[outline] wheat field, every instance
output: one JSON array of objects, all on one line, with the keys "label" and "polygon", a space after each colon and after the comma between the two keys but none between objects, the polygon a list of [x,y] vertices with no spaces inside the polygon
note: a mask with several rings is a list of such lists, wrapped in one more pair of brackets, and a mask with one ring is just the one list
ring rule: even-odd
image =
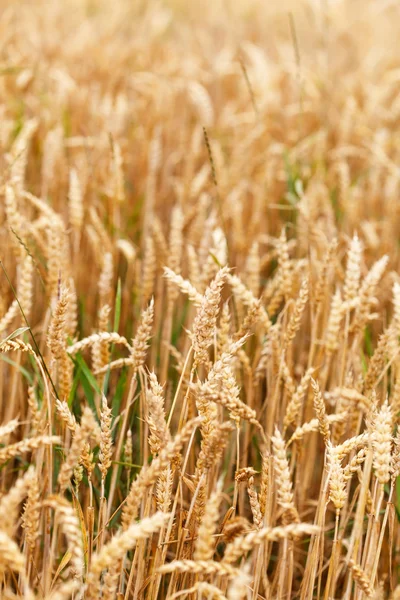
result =
[{"label": "wheat field", "polygon": [[0,0],[0,282],[0,598],[36,600],[348,600],[400,598],[400,108],[400,4],[390,0],[191,0]]}]

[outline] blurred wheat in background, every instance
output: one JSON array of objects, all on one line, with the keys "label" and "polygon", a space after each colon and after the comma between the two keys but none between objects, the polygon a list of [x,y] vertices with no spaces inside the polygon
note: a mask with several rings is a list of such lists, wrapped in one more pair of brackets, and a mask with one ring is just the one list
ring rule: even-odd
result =
[{"label": "blurred wheat in background", "polygon": [[400,550],[400,144],[400,6],[397,1],[215,0],[209,2],[174,0],[68,0],[0,1],[0,282],[0,598],[7,600],[142,600],[226,600],[400,599]]}]

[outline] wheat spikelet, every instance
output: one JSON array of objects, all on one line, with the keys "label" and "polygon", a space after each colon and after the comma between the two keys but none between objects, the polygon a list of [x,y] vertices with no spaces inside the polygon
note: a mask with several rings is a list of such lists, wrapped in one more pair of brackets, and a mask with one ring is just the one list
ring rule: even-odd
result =
[{"label": "wheat spikelet", "polygon": [[[135,362],[133,358],[129,357],[130,358],[122,358],[114,360],[103,366],[94,370],[94,374],[100,376],[109,371],[112,371],[121,368],[129,366],[135,366]],[[94,367],[97,362],[98,361],[94,361]]]},{"label": "wheat spikelet", "polygon": [[295,392],[296,387],[292,376],[290,372],[290,370],[285,360],[283,360],[281,369],[283,382],[284,386],[289,398],[289,402]]},{"label": "wheat spikelet", "polygon": [[210,469],[221,457],[224,448],[228,441],[228,437],[233,430],[233,425],[230,423],[223,423],[221,424],[217,423],[210,434],[204,438],[196,464],[195,480],[199,482],[201,474]]},{"label": "wheat spikelet", "polygon": [[264,517],[266,509],[269,487],[269,482],[270,460],[270,455],[266,453],[262,455],[261,479],[259,495],[259,503],[261,513]]},{"label": "wheat spikelet", "polygon": [[107,400],[104,395],[102,398],[101,411],[101,435],[100,442],[99,465],[102,481],[104,483],[108,470],[111,465],[112,451],[113,442],[112,444],[111,427],[111,409],[108,407]]},{"label": "wheat spikelet", "polygon": [[200,396],[223,406],[229,411],[231,418],[235,421],[242,419],[246,420],[258,426],[259,426],[256,416],[256,412],[241,401],[239,397],[239,389],[232,371],[230,367],[226,366],[220,371],[218,379],[215,384],[211,384],[207,381],[199,386]]},{"label": "wheat spikelet", "polygon": [[5,315],[4,315],[0,321],[0,333],[1,333],[8,329],[13,321],[19,313],[19,308],[18,303],[15,299],[11,304]]},{"label": "wheat spikelet", "polygon": [[356,472],[359,468],[361,464],[365,461],[367,454],[366,448],[363,448],[357,452],[357,453],[346,466],[343,470],[343,476],[346,481],[351,478],[352,474]]},{"label": "wheat spikelet", "polygon": [[376,380],[383,368],[388,352],[389,341],[392,333],[389,327],[380,337],[374,353],[370,361],[365,378],[363,392],[365,396],[368,396],[374,387]]},{"label": "wheat spikelet", "polygon": [[254,525],[255,525],[257,529],[261,529],[263,524],[263,517],[260,504],[258,495],[255,489],[254,482],[254,476],[250,475],[248,479],[247,488],[249,499],[250,505],[252,512]]},{"label": "wheat spikelet", "polygon": [[133,460],[133,451],[132,434],[131,430],[128,430],[124,447],[124,458],[125,462],[131,464]]},{"label": "wheat spikelet", "polygon": [[[235,296],[237,299],[250,309],[253,309],[257,304],[258,300],[254,295],[242,282],[238,276],[228,273],[227,280],[232,288]],[[259,312],[259,317],[261,322],[267,331],[271,328],[272,324],[266,310],[262,307],[260,307]]]},{"label": "wheat spikelet", "polygon": [[390,406],[389,407],[387,399],[375,416],[369,432],[374,454],[373,462],[375,470],[376,476],[379,482],[383,484],[389,481],[391,468],[391,456],[392,436],[393,418]]},{"label": "wheat spikelet", "polygon": [[29,343],[26,343],[19,339],[13,338],[15,339],[3,341],[0,345],[0,352],[3,353],[11,351],[19,351],[26,352],[32,355],[36,355],[32,347]]},{"label": "wheat spikelet", "polygon": [[192,343],[195,357],[195,363],[200,364],[208,361],[208,348],[212,343],[216,328],[216,322],[219,309],[222,288],[228,272],[228,268],[224,267],[218,273],[205,292],[201,305],[198,310],[193,325]]},{"label": "wheat spikelet", "polygon": [[113,600],[116,596],[117,592],[117,588],[120,575],[119,564],[117,563],[110,566],[110,567],[104,576],[103,583],[102,592],[102,596],[103,600]]},{"label": "wheat spikelet", "polygon": [[285,415],[284,420],[284,426],[287,427],[295,422],[301,410],[303,399],[306,392],[313,373],[314,369],[310,368],[304,374],[299,384],[294,392],[291,396],[287,406]]},{"label": "wheat spikelet", "polygon": [[317,283],[315,289],[314,294],[314,298],[316,305],[320,305],[323,302],[325,290],[327,284],[327,280],[329,269],[332,265],[337,248],[338,244],[338,241],[335,237],[330,244],[324,256],[323,261],[321,266]]},{"label": "wheat spikelet", "polygon": [[129,265],[133,265],[137,255],[134,247],[129,240],[123,239],[121,238],[116,241],[116,246],[124,256],[126,260]]},{"label": "wheat spikelet", "polygon": [[312,535],[318,533],[319,529],[317,526],[304,523],[292,523],[282,527],[265,527],[258,531],[251,532],[244,536],[238,537],[230,544],[226,548],[223,560],[224,564],[234,562],[239,559],[242,555],[254,549],[265,541],[277,541],[281,539],[293,538],[297,538],[304,535]]},{"label": "wheat spikelet", "polygon": [[69,187],[68,196],[69,220],[73,228],[80,232],[82,228],[84,216],[83,199],[83,192],[81,182],[76,169],[70,169],[69,176]]},{"label": "wheat spikelet", "polygon": [[65,424],[71,432],[75,432],[77,426],[75,416],[69,411],[68,403],[64,400],[61,401],[57,399],[56,402],[56,406],[57,412],[61,419]]},{"label": "wheat spikelet", "polygon": [[34,468],[32,465],[22,477],[18,478],[14,486],[7,493],[3,495],[0,501],[0,508],[2,516],[2,529],[8,535],[12,535],[13,531],[16,527],[18,519],[18,514],[21,503],[27,495],[29,496],[31,489],[34,485],[36,477],[34,472]]},{"label": "wheat spikelet", "polygon": [[324,396],[327,400],[332,402],[340,408],[340,400],[346,401],[345,406],[350,406],[356,404],[363,408],[364,410],[368,410],[370,405],[370,401],[359,391],[346,386],[338,387],[329,392],[325,392]]},{"label": "wheat spikelet", "polygon": [[[287,444],[288,446],[292,443],[297,440],[301,440],[305,434],[321,430],[320,429],[320,421],[316,418],[296,428],[292,435]],[[328,415],[326,417],[328,425],[335,423],[341,423],[345,421],[347,417],[347,413],[341,413]],[[349,446],[343,444],[343,457],[346,453],[345,448],[350,447],[352,448],[351,443],[355,442],[354,443],[354,447],[358,445],[353,439]],[[361,446],[364,443],[368,443],[368,436],[361,435],[362,441],[360,441]]]},{"label": "wheat spikelet", "polygon": [[157,507],[160,511],[165,513],[169,512],[172,499],[172,493],[174,474],[171,468],[169,466],[163,470],[158,478],[156,486],[156,493]]},{"label": "wheat spikelet", "polygon": [[101,307],[111,304],[112,291],[112,287],[114,271],[114,265],[113,256],[111,252],[107,252],[104,254],[103,261],[102,270],[100,274],[98,285],[99,295],[99,302]]},{"label": "wheat spikelet", "polygon": [[143,519],[138,523],[131,524],[126,530],[114,536],[111,541],[104,545],[100,552],[93,556],[90,569],[86,581],[86,598],[98,598],[99,581],[98,580],[102,572],[123,558],[126,552],[133,547],[138,540],[150,537],[153,533],[158,531],[166,522],[170,515],[158,512],[151,517]]},{"label": "wheat spikelet", "polygon": [[367,433],[363,433],[346,440],[341,444],[333,447],[332,451],[337,455],[340,460],[343,458],[353,450],[361,447],[362,448],[368,445],[371,436]]},{"label": "wheat spikelet", "polygon": [[50,226],[52,223],[52,221],[57,222],[58,226],[62,224],[62,220],[59,214],[44,200],[25,190],[22,190],[20,196],[26,200],[34,207],[40,212],[42,217],[45,218],[44,223],[46,226]]},{"label": "wheat spikelet", "polygon": [[[35,435],[40,429],[41,419],[41,415],[40,410],[37,403],[35,391],[35,387],[31,385],[28,389],[27,401],[29,406],[30,412],[30,417],[32,425],[32,430]],[[1,433],[0,438],[1,440]]]},{"label": "wheat spikelet", "polygon": [[329,481],[329,498],[333,503],[338,514],[343,507],[347,496],[345,485],[345,475],[338,456],[337,453],[332,452],[330,443],[328,446],[328,456],[329,472],[330,476]]},{"label": "wheat spikelet", "polygon": [[145,246],[144,255],[142,263],[142,270],[141,289],[142,293],[143,303],[146,303],[152,295],[154,291],[154,283],[156,272],[156,258],[154,246],[154,243],[151,237],[147,237],[145,240]]},{"label": "wheat spikelet", "polygon": [[260,264],[259,249],[259,245],[256,240],[251,246],[246,262],[246,283],[249,289],[254,296],[258,297],[259,293],[260,279]]},{"label": "wheat spikelet", "polygon": [[61,494],[64,493],[68,486],[75,467],[78,462],[80,456],[84,445],[87,441],[89,437],[93,432],[95,428],[93,414],[89,408],[85,408],[83,414],[80,426],[76,426],[73,440],[65,461],[61,466],[58,476],[58,482]]},{"label": "wheat spikelet", "polygon": [[[205,582],[198,582],[184,592],[188,594],[196,593],[200,595],[206,595],[210,600],[214,598],[217,600],[227,600],[225,595],[221,591],[218,587],[209,583]],[[183,592],[178,592],[169,597],[172,600]]]},{"label": "wheat spikelet", "polygon": [[321,393],[318,383],[311,377],[311,384],[313,389],[314,397],[314,406],[317,416],[319,424],[319,428],[320,432],[324,439],[327,444],[330,439],[330,433],[329,424],[326,413],[325,404],[323,399]]},{"label": "wheat spikelet", "polygon": [[142,314],[141,321],[137,330],[135,337],[132,341],[131,351],[131,357],[136,370],[143,366],[146,356],[147,349],[148,347],[147,342],[151,335],[151,331],[153,323],[154,313],[154,301],[152,298],[149,305]]},{"label": "wheat spikelet", "polygon": [[[110,361],[110,353],[108,341],[103,341],[92,345],[91,349],[92,353],[92,358],[93,368],[96,373],[107,368]],[[99,333],[103,332],[107,332],[110,313],[111,313],[111,307],[107,304],[101,305],[98,315],[98,327]],[[111,290],[109,289],[106,295],[110,296]],[[100,380],[100,387],[102,387],[102,380]]]},{"label": "wheat spikelet", "polygon": [[332,299],[330,313],[325,336],[325,345],[328,353],[332,353],[339,348],[339,337],[340,327],[344,312],[343,311],[343,303],[340,291],[341,290],[337,289]]},{"label": "wheat spikelet", "polygon": [[60,291],[60,296],[57,302],[51,321],[47,338],[47,344],[50,349],[52,354],[55,359],[60,360],[65,352],[66,342],[66,335],[65,331],[66,317],[68,309],[69,296],[69,292],[67,288],[63,287]]},{"label": "wheat spikelet", "polygon": [[358,330],[362,329],[371,317],[370,312],[371,307],[374,301],[374,295],[378,284],[381,279],[389,261],[389,256],[384,256],[376,262],[375,262],[362,282],[359,292],[359,299],[355,314],[354,321],[352,325],[352,330]]},{"label": "wheat spikelet", "polygon": [[199,529],[193,557],[194,561],[209,561],[213,559],[215,543],[213,536],[215,534],[219,513],[219,507],[222,497],[221,499],[222,482],[219,482],[215,491],[206,504],[202,520]]},{"label": "wheat spikelet", "polygon": [[81,352],[94,344],[101,342],[105,342],[114,344],[118,344],[122,345],[131,350],[131,347],[127,341],[125,337],[121,336],[115,332],[107,333],[109,332],[104,332],[97,334],[93,334],[73,344],[67,348],[67,353],[73,356],[79,352]]},{"label": "wheat spikelet", "polygon": [[223,536],[223,541],[227,544],[231,542],[237,537],[246,534],[250,531],[254,529],[253,525],[244,517],[235,517],[229,521],[224,527],[222,532]]},{"label": "wheat spikelet", "polygon": [[229,578],[236,577],[238,573],[238,569],[235,568],[228,564],[209,561],[197,561],[185,559],[186,560],[176,560],[171,563],[163,565],[159,570],[159,573],[164,574],[176,572],[183,573],[195,573],[204,575],[217,574],[222,576],[226,576]]},{"label": "wheat spikelet", "polygon": [[207,495],[206,480],[207,475],[213,467],[217,468],[223,454],[224,450],[228,443],[229,437],[234,427],[229,423],[223,423],[220,425],[216,425],[211,434],[203,439],[200,452],[197,460],[193,482],[194,488],[197,487],[196,492],[196,501],[194,511],[197,522],[201,523],[205,508]]},{"label": "wheat spikelet", "polygon": [[25,570],[25,559],[23,555],[20,551],[17,544],[7,535],[4,531],[0,530],[0,563],[2,563],[1,570],[3,570],[3,565],[5,565],[10,569],[18,572],[22,574]]},{"label": "wheat spikelet", "polygon": [[46,230],[47,236],[47,280],[46,280],[49,297],[52,298],[57,295],[60,273],[66,273],[67,271],[65,263],[69,252],[67,251],[64,225],[61,219],[58,215],[51,215],[49,219],[49,225]]},{"label": "wheat spikelet", "polygon": [[82,533],[79,521],[75,511],[71,505],[63,498],[59,496],[54,496],[46,500],[46,505],[51,507],[59,514],[61,526],[67,539],[69,547],[71,551],[71,563],[73,574],[73,578],[76,579],[75,589],[79,588],[81,584],[80,581],[83,575],[84,557],[82,538]]},{"label": "wheat spikelet", "polygon": [[25,539],[32,555],[34,552],[37,538],[39,534],[40,516],[40,494],[39,481],[35,472],[29,481],[28,490],[27,501],[24,507],[24,512],[22,516],[22,526],[25,531]]},{"label": "wheat spikelet", "polygon": [[[234,340],[242,338],[246,335],[250,334],[252,329],[260,320],[260,316],[263,310],[260,300],[257,300],[254,304],[248,311],[243,321],[239,330],[234,334]],[[239,350],[238,355],[239,358],[244,357],[245,361],[249,359],[243,350]],[[250,363],[249,365],[249,371],[251,371]]]},{"label": "wheat spikelet", "polygon": [[373,597],[373,588],[371,587],[371,583],[367,574],[363,571],[362,567],[351,560],[349,563],[354,579],[368,597]]},{"label": "wheat spikelet", "polygon": [[1,440],[6,437],[11,433],[19,426],[19,422],[18,419],[14,419],[10,421],[7,424],[0,426],[0,440]]},{"label": "wheat spikelet", "polygon": [[0,465],[11,459],[21,455],[27,452],[31,452],[38,449],[42,445],[46,446],[47,445],[51,446],[60,443],[60,438],[57,436],[47,436],[38,436],[34,438],[26,439],[11,445],[7,446],[4,448],[0,449]]},{"label": "wheat spikelet", "polygon": [[214,114],[214,110],[212,100],[206,88],[198,81],[194,80],[189,82],[187,90],[190,98],[199,115],[199,121],[206,127],[213,126],[215,117]]},{"label": "wheat spikelet", "polygon": [[240,569],[238,575],[231,582],[228,589],[227,596],[227,600],[242,600],[247,598],[251,582],[250,571],[250,563],[246,563],[244,567]]},{"label": "wheat spikelet", "polygon": [[185,294],[186,294],[196,307],[200,307],[202,303],[202,295],[197,290],[190,282],[189,280],[185,279],[180,275],[176,273],[171,269],[167,267],[164,267],[164,275],[168,281],[176,286]]},{"label": "wheat spikelet", "polygon": [[288,516],[292,516],[295,521],[299,521],[293,500],[292,483],[290,477],[290,473],[289,464],[286,456],[285,443],[279,430],[276,426],[274,434],[271,439],[273,447],[274,465],[274,469],[276,480],[276,490],[278,503],[284,510],[284,519],[286,519],[285,515]]},{"label": "wheat spikelet", "polygon": [[154,241],[158,262],[162,265],[165,265],[167,261],[168,251],[168,245],[164,235],[161,223],[159,219],[155,216],[152,226],[153,241]]},{"label": "wheat spikelet", "polygon": [[147,390],[146,395],[148,414],[148,421],[150,432],[149,443],[150,449],[153,455],[158,454],[170,440],[170,437],[165,418],[163,390],[158,382],[157,377],[153,371],[149,376],[150,388]]},{"label": "wheat spikelet", "polygon": [[213,431],[218,423],[218,409],[213,397],[210,398],[210,396],[205,389],[201,388],[196,394],[195,398],[197,411],[202,418],[201,429],[203,438],[206,439]]},{"label": "wheat spikelet", "polygon": [[79,465],[81,465],[85,468],[87,472],[87,477],[90,482],[92,475],[95,465],[93,452],[91,452],[90,443],[86,441],[83,445],[79,459]]},{"label": "wheat spikelet", "polygon": [[121,521],[125,529],[129,526],[136,517],[144,493],[157,479],[165,468],[168,467],[170,462],[174,457],[182,448],[194,430],[200,423],[201,419],[197,418],[190,421],[183,427],[180,433],[172,440],[167,445],[153,461],[149,466],[143,467],[137,479],[132,483],[122,511]]},{"label": "wheat spikelet", "polygon": [[345,302],[354,299],[358,294],[359,290],[358,290],[361,273],[362,245],[356,233],[350,243],[344,285],[344,298]]},{"label": "wheat spikelet", "polygon": [[300,327],[301,321],[302,316],[305,309],[306,304],[308,300],[308,284],[307,280],[304,280],[301,285],[298,298],[297,299],[286,330],[285,335],[285,343],[286,345],[290,344],[293,340],[296,334]]},{"label": "wheat spikelet", "polygon": [[79,491],[80,485],[82,482],[84,473],[84,469],[81,463],[81,458],[78,463],[74,468],[73,473],[73,483],[74,481],[75,492],[77,496],[79,495]]}]

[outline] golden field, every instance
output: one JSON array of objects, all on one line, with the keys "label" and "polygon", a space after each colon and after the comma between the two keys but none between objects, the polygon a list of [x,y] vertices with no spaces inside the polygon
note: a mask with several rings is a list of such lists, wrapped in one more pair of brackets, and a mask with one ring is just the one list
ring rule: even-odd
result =
[{"label": "golden field", "polygon": [[0,0],[0,284],[0,598],[10,600],[143,600],[348,600],[400,598],[400,184],[400,5],[392,0],[270,0],[214,0],[210,2],[174,0],[37,0],[28,2]]}]

